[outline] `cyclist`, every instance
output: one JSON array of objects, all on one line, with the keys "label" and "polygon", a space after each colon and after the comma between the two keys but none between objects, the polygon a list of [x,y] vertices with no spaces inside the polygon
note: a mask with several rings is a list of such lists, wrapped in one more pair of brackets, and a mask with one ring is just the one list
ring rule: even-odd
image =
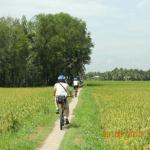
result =
[{"label": "cyclist", "polygon": [[64,117],[67,125],[68,123],[69,125],[68,115],[69,117],[69,105],[67,99],[67,94],[69,93],[71,97],[72,95],[72,94],[71,90],[69,86],[66,82],[65,80],[65,76],[63,75],[59,75],[58,77],[58,81],[54,86],[54,93],[55,99],[56,113],[59,113],[59,110],[57,100],[58,96],[65,96],[66,100],[65,104]]},{"label": "cyclist", "polygon": [[79,82],[77,78],[74,78],[73,83],[74,88],[75,92],[77,92],[79,87]]}]

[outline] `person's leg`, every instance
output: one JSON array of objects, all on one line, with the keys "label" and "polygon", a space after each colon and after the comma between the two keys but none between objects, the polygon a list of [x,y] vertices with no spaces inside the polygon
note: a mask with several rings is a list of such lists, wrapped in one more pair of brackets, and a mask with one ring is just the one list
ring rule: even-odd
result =
[{"label": "person's leg", "polygon": [[57,101],[57,97],[55,97],[55,103],[56,113],[59,113],[59,109]]},{"label": "person's leg", "polygon": [[77,97],[78,87],[79,86],[75,86],[75,97]]},{"label": "person's leg", "polygon": [[66,100],[64,113],[64,117],[66,121],[66,124],[69,124],[69,119],[68,121],[69,113],[69,105],[67,100]]}]

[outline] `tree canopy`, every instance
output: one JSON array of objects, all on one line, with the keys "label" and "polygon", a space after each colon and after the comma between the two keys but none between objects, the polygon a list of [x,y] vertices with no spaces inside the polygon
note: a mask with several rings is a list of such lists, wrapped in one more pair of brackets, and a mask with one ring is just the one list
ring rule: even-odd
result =
[{"label": "tree canopy", "polygon": [[130,80],[134,81],[139,80],[150,80],[150,70],[146,71],[135,69],[127,69],[119,68],[115,68],[115,69],[111,71],[107,71],[102,73],[98,72],[90,72],[86,74],[86,79],[104,80]]},{"label": "tree canopy", "polygon": [[85,64],[90,64],[90,58],[91,50],[93,46],[92,40],[90,34],[87,30],[86,24],[83,20],[73,17],[68,14],[62,13],[57,14],[41,14],[34,16],[29,22],[24,15],[21,19],[15,19],[10,17],[6,18],[0,18],[0,86],[43,86],[47,85],[52,84],[56,81],[59,74],[63,74],[69,77],[78,76],[84,73],[85,69]]}]

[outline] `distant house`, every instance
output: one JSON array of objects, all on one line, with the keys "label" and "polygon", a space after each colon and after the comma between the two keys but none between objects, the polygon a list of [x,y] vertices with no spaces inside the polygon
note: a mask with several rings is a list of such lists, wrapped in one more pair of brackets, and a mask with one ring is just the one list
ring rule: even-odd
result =
[{"label": "distant house", "polygon": [[100,76],[95,76],[91,77],[91,79],[96,80],[98,80]]},{"label": "distant house", "polygon": [[131,77],[126,75],[125,77],[124,75],[124,80],[127,81],[131,79]]}]

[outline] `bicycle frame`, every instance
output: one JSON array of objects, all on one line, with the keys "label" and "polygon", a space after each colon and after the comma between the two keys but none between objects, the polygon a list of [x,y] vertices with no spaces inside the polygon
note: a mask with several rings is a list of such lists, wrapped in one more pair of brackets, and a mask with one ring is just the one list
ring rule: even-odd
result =
[{"label": "bicycle frame", "polygon": [[64,111],[65,107],[64,109],[64,103],[62,104],[57,105],[59,106],[60,122],[60,129],[61,131],[64,125]]},{"label": "bicycle frame", "polygon": [[[64,125],[64,114],[65,106],[65,102],[63,103],[58,103],[59,110],[60,118],[60,130],[62,130]],[[66,97],[70,97],[72,96],[68,96]]]},{"label": "bicycle frame", "polygon": [[77,85],[75,88],[75,97],[77,97],[78,89]]}]

